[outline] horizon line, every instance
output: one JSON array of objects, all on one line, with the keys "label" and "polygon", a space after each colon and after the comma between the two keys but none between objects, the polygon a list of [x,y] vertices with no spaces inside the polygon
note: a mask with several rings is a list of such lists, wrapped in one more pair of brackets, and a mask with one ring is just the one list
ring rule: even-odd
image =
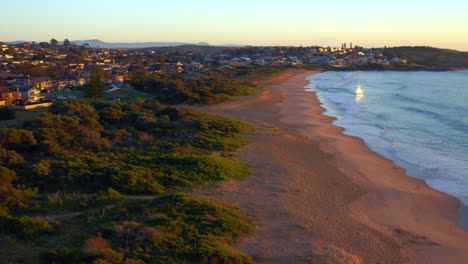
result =
[{"label": "horizon line", "polygon": [[[275,44],[263,45],[243,44],[233,43],[213,44],[203,41],[194,42],[176,41],[156,41],[158,40],[150,41],[108,41],[96,38],[91,39],[81,39],[70,40],[71,44],[75,41],[83,42],[86,41],[98,41],[110,44],[133,44],[156,43],[179,43],[182,45],[189,45],[206,44],[206,46],[227,46],[258,47],[326,47],[335,48],[339,46],[323,45],[284,45],[273,45]],[[468,52],[468,50],[459,50],[452,48],[441,47],[425,45],[402,45],[386,46],[388,45],[380,46],[368,46],[354,45],[363,48],[381,48],[390,47],[388,48],[397,47],[427,47],[440,49],[444,50],[452,50],[460,52]],[[40,43],[45,42],[49,43],[53,39],[58,39],[52,37],[49,41],[41,40],[43,41],[31,40],[0,40],[0,43],[20,44],[21,43]],[[61,43],[65,40],[58,40],[59,43]],[[172,47],[170,46],[164,46],[167,47]],[[147,48],[152,48],[150,47],[144,47]]]}]

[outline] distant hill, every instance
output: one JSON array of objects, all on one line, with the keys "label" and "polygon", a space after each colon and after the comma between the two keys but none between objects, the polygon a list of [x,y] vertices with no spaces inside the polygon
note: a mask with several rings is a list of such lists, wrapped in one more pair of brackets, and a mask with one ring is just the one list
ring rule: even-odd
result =
[{"label": "distant hill", "polygon": [[[137,49],[157,47],[172,47],[185,45],[196,46],[210,46],[210,44],[203,42],[196,43],[176,42],[107,42],[97,39],[92,39],[88,40],[74,40],[70,42],[80,46],[87,43],[90,47],[94,47],[114,49],[122,48],[133,49]],[[12,41],[5,43],[15,44],[28,43],[32,43],[32,41]],[[229,44],[225,45],[218,45],[216,46],[231,47],[244,47],[244,45]],[[62,42],[59,43],[62,44]]]},{"label": "distant hill", "polygon": [[440,70],[454,69],[461,68],[468,68],[468,52],[462,52],[454,50],[442,49],[431,47],[417,46],[413,47],[405,46],[400,47],[384,48],[384,55],[388,57],[398,57],[403,58],[408,60],[408,64],[416,66],[424,66],[429,69]]},{"label": "distant hill", "polygon": [[[86,43],[91,47],[95,47],[115,49],[119,48],[138,49],[158,47],[166,47],[189,46],[198,46],[202,47],[207,46],[212,46],[208,43],[204,42],[195,43],[177,42],[127,42],[129,43],[124,42],[120,43],[114,42],[107,42],[96,39],[92,40],[75,40],[71,42],[77,45],[82,45]],[[244,45],[227,44],[229,45],[218,45],[216,46],[229,47],[244,47]]]},{"label": "distant hill", "polygon": [[[187,44],[189,43],[179,42],[131,42],[127,43],[107,42],[96,39],[92,39],[94,40],[74,40],[70,42],[77,44],[76,45],[90,44],[89,45],[90,47],[111,48],[109,49],[121,48],[138,49],[138,48],[161,47],[178,46]],[[200,43],[197,45],[209,45],[206,43]]]}]

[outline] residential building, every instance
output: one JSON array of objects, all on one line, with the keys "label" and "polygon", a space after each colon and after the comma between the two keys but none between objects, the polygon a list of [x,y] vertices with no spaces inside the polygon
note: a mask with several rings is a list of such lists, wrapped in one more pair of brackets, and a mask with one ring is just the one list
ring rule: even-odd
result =
[{"label": "residential building", "polygon": [[15,104],[19,98],[19,93],[18,88],[17,88],[5,81],[0,81],[0,106],[10,106]]},{"label": "residential building", "polygon": [[56,82],[56,87],[58,90],[62,90],[68,88],[75,87],[77,86],[77,82],[76,79],[66,78],[61,78],[63,79],[58,79]]},{"label": "residential building", "polygon": [[29,102],[34,103],[36,103],[41,102],[45,100],[45,96],[41,93],[41,90],[34,86],[23,86],[25,87],[20,87],[19,90],[22,102],[25,103]]},{"label": "residential building", "polygon": [[31,84],[42,91],[49,91],[54,90],[57,86],[57,82],[48,77],[42,77],[38,78],[35,78],[30,81]]}]

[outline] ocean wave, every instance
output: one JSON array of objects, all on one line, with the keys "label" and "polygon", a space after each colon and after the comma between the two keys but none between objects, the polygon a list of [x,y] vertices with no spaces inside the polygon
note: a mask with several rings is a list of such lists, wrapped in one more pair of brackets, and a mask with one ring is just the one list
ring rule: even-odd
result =
[{"label": "ocean wave", "polygon": [[446,125],[452,128],[457,131],[464,133],[468,133],[468,124],[458,119],[454,119],[442,114],[437,113],[432,111],[425,110],[412,107],[403,107],[402,109],[422,115],[428,118],[430,118]]},{"label": "ocean wave", "polygon": [[[338,117],[334,124],[344,128],[344,133],[362,138],[371,149],[392,160],[398,165],[406,169],[409,175],[423,179],[432,187],[456,197],[468,205],[468,156],[468,119],[465,115],[468,111],[468,90],[463,85],[468,82],[468,71],[440,73],[418,72],[407,73],[403,72],[379,72],[327,73],[311,76],[316,88],[312,88],[316,93],[329,114]],[[366,92],[364,100],[356,101],[354,90],[359,82]]]}]

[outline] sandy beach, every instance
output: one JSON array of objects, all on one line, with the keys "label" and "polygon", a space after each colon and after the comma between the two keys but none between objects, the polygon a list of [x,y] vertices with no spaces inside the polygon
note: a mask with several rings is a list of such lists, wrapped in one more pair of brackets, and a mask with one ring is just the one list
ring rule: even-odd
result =
[{"label": "sandy beach", "polygon": [[254,174],[245,181],[229,181],[200,191],[202,195],[226,201],[245,209],[257,218],[257,231],[255,236],[246,239],[236,247],[251,255],[257,263],[468,263],[468,232],[458,226],[458,200],[428,187],[423,181],[406,176],[404,171],[388,160],[369,150],[361,140],[341,133],[342,129],[332,125],[333,118],[321,114],[324,110],[320,105],[314,93],[305,91],[306,77],[319,72],[300,70],[291,70],[261,83],[266,88],[257,96],[239,98],[234,101],[208,107],[201,107],[202,110],[244,120],[256,126],[257,132],[246,135],[253,143],[237,152],[238,157],[254,169]]}]

